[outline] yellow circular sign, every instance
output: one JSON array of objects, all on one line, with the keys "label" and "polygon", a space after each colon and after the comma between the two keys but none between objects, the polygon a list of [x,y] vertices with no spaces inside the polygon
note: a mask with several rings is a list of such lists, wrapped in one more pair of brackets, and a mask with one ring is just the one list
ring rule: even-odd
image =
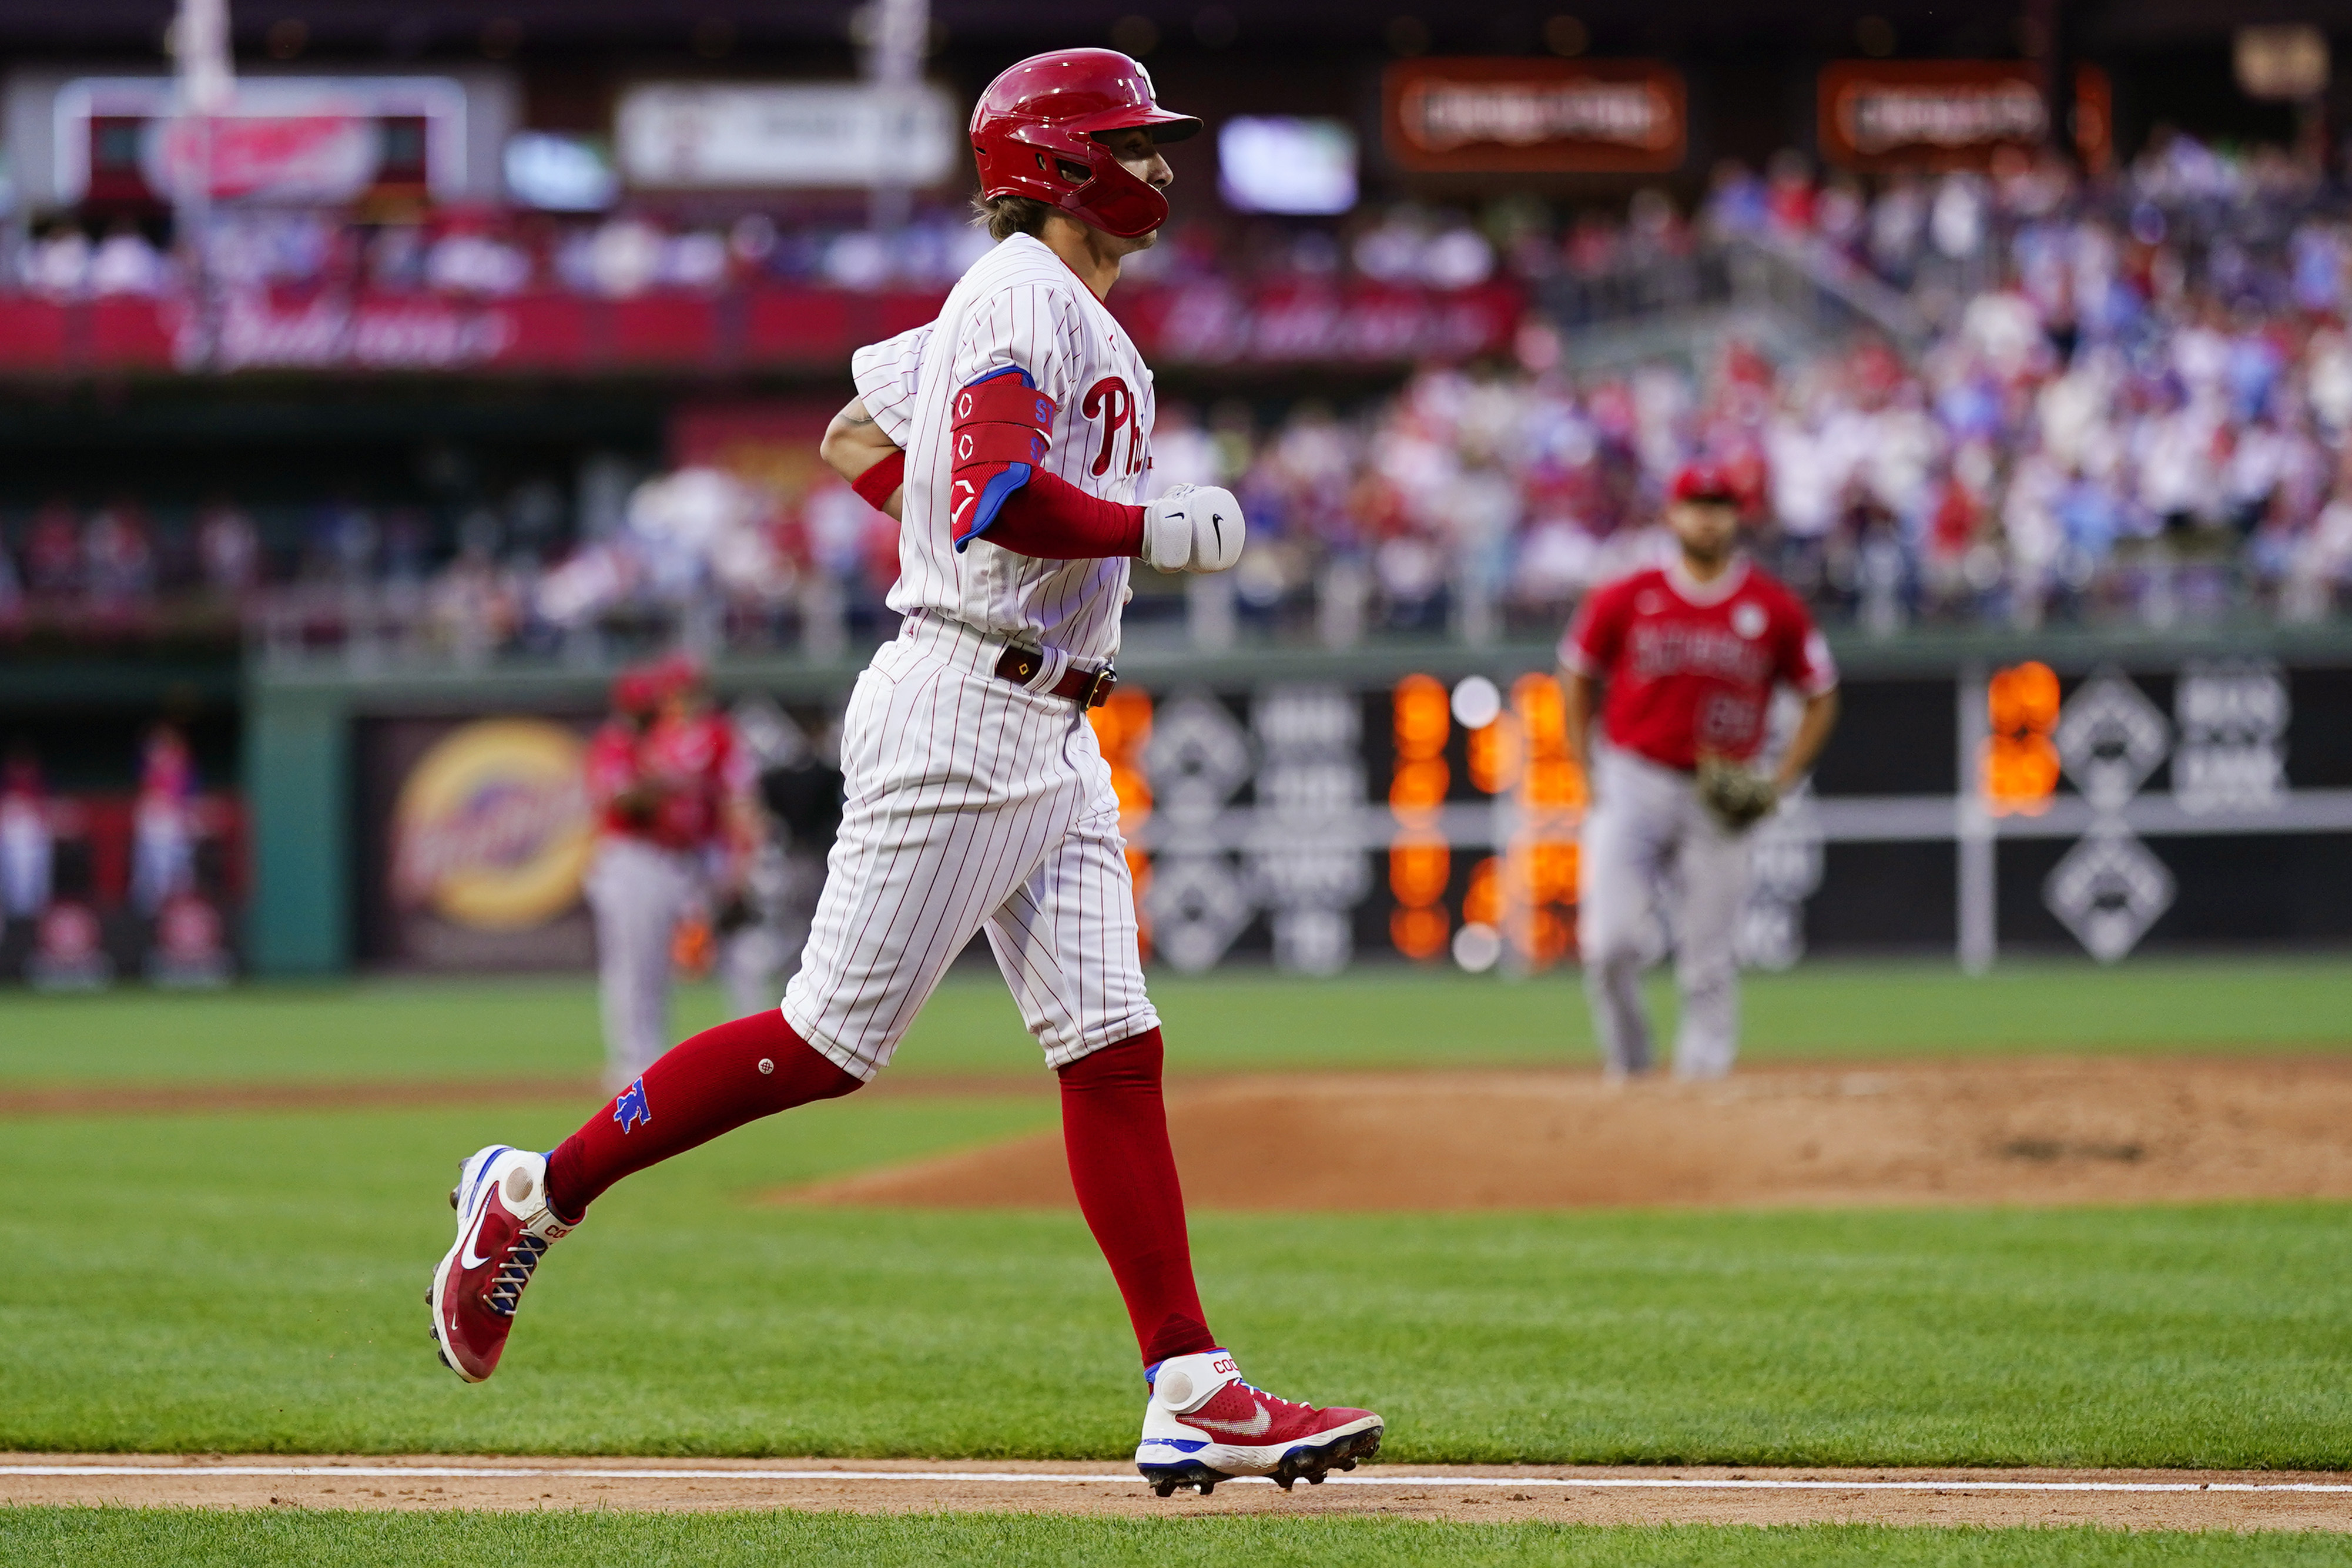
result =
[{"label": "yellow circular sign", "polygon": [[517,931],[541,925],[575,903],[593,848],[593,825],[585,789],[583,744],[573,731],[542,720],[493,720],[465,724],[443,737],[418,761],[401,788],[394,813],[392,879],[394,902],[404,908],[425,907],[458,925],[482,931]]}]

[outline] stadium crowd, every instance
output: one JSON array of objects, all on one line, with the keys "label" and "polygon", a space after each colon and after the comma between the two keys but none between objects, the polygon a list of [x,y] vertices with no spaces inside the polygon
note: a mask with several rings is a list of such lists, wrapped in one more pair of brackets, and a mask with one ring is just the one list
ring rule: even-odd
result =
[{"label": "stadium crowd", "polygon": [[[1160,277],[1342,271],[1447,289],[1505,272],[1529,284],[1646,268],[1734,237],[1784,246],[1825,275],[1868,274],[1913,304],[1925,331],[1902,349],[1865,338],[1780,364],[1732,342],[1695,375],[1669,365],[1580,377],[1558,331],[1532,317],[1514,364],[1423,367],[1392,395],[1355,406],[1162,401],[1154,480],[1213,479],[1236,489],[1252,517],[1252,547],[1234,583],[1240,615],[1276,630],[1447,629],[1475,637],[1555,619],[1589,584],[1652,551],[1659,487],[1681,462],[1704,455],[1744,476],[1759,548],[1830,616],[1887,633],[1921,621],[2183,620],[2250,613],[2315,620],[2352,604],[2352,339],[2343,321],[2352,242],[2334,189],[2281,153],[2232,157],[2171,135],[2115,179],[2085,184],[2057,163],[2012,157],[1980,174],[1820,181],[1795,153],[1758,174],[1727,165],[1688,218],[1656,190],[1635,195],[1622,218],[1506,203],[1482,216],[1382,208],[1341,227],[1188,225],[1154,256]],[[614,527],[581,529],[547,481],[442,516],[334,502],[273,541],[225,499],[159,531],[133,500],[0,512],[0,626],[45,601],[121,619],[177,587],[234,603],[268,582],[382,588],[405,618],[493,646],[552,638],[607,618],[719,601],[733,629],[870,610],[896,571],[888,526],[829,480],[786,498],[712,470],[685,470],[640,486]],[[267,281],[360,268],[383,286],[459,289],[717,287],[751,268],[856,286],[950,278],[981,241],[950,213],[929,212],[894,252],[856,229],[786,229],[754,215],[722,231],[668,232],[634,215],[586,226],[456,213],[415,231],[344,229],[293,213],[250,219],[222,275]],[[29,242],[18,277],[39,289],[168,286],[170,266],[127,229],[93,245],[77,232]]]}]

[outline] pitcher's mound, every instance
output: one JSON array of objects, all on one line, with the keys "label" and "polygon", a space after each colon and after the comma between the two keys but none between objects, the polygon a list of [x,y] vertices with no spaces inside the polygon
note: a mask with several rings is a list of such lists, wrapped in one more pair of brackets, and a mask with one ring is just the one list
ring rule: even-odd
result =
[{"label": "pitcher's mound", "polygon": [[[1170,1092],[1169,1122],[1187,1198],[1195,1207],[1274,1210],[1538,1208],[1646,1205],[1731,1205],[1970,1203],[2128,1203],[2209,1198],[2352,1195],[2352,1058],[2224,1061],[2118,1058],[1843,1068],[1759,1068],[1708,1085],[1647,1080],[1612,1089],[1590,1071],[1281,1075],[1224,1079]],[[1059,1131],[778,1194],[786,1202],[925,1206],[1055,1206],[1074,1204]]]}]

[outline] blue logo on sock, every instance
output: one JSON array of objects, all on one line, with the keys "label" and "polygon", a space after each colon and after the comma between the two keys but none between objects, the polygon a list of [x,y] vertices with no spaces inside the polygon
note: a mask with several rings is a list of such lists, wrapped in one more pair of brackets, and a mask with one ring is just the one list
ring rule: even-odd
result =
[{"label": "blue logo on sock", "polygon": [[651,1118],[643,1080],[640,1077],[615,1099],[613,1116],[625,1136],[636,1124],[650,1122]]}]

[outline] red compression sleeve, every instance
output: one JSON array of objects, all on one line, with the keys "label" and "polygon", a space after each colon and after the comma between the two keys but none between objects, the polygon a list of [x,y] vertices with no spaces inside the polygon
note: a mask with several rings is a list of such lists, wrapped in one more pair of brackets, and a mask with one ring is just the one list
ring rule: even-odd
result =
[{"label": "red compression sleeve", "polygon": [[1161,1033],[1157,1027],[1095,1052],[1060,1069],[1066,1153],[1078,1202],[1124,1299],[1146,1364],[1217,1347],[1205,1323],[1192,1273],[1182,1198],[1168,1136],[1160,1088],[1163,1051]]},{"label": "red compression sleeve", "polygon": [[863,1084],[805,1043],[774,1009],[706,1030],[674,1047],[553,1152],[547,1165],[550,1204],[564,1220],[576,1222],[593,1200],[619,1179],[752,1121],[812,1101],[845,1095]]},{"label": "red compression sleeve", "polygon": [[1024,554],[1045,559],[1072,559],[1134,556],[1142,549],[1144,508],[1097,498],[1055,475],[1040,470],[1007,497],[982,537],[991,543]]},{"label": "red compression sleeve", "polygon": [[903,484],[907,456],[903,448],[897,448],[869,468],[852,483],[853,489],[877,510],[887,510],[888,497]]}]

